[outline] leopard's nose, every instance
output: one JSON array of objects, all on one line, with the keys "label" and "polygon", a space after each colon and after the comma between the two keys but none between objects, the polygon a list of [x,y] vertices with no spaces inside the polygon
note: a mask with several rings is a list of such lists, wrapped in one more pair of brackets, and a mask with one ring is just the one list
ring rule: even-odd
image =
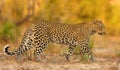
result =
[{"label": "leopard's nose", "polygon": [[98,32],[99,35],[103,35],[107,33],[104,32]]}]

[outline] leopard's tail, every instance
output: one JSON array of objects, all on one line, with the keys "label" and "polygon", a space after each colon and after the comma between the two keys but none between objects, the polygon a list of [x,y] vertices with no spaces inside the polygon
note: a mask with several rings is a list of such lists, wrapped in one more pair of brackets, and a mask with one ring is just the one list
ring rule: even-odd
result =
[{"label": "leopard's tail", "polygon": [[9,45],[5,45],[4,48],[4,52],[9,55],[11,55],[11,56],[16,54],[18,52],[16,51],[8,51],[8,49],[10,46]]}]

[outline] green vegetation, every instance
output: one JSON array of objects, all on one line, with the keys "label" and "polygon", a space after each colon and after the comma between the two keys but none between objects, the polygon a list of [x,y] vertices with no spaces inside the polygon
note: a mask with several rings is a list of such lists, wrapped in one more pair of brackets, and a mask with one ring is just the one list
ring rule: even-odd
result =
[{"label": "green vegetation", "polygon": [[83,62],[88,62],[89,61],[89,57],[86,55],[82,55],[84,56],[81,56],[80,60]]},{"label": "green vegetation", "polygon": [[7,39],[11,39],[12,41],[16,41],[15,40],[19,34],[18,31],[19,33],[18,29],[14,23],[8,21],[4,21],[2,24],[4,25],[0,26],[1,30],[0,28],[0,38],[7,40]]},{"label": "green vegetation", "polygon": [[[99,0],[101,1],[93,0],[64,0],[66,1],[58,0],[36,0],[38,1],[30,0],[23,0],[25,1],[17,0],[1,0],[0,3],[0,26],[1,24],[0,33],[0,37],[6,37],[6,36],[10,38],[10,39],[14,39],[12,38],[16,36],[15,35],[13,32],[15,32],[16,28],[18,28],[19,27],[15,25],[10,22],[11,21],[15,23],[16,23],[27,17],[27,15],[29,16],[31,15],[37,18],[39,18],[49,20],[54,20],[60,22],[72,24],[76,24],[80,22],[87,21],[95,19],[101,19],[104,23],[106,27],[107,35],[119,35],[120,33],[120,21],[119,23],[120,13],[119,15],[120,10],[119,5],[113,4],[112,5],[110,0]],[[11,30],[8,26],[10,26],[10,28],[13,24],[12,32]],[[6,28],[7,25],[8,28]],[[33,17],[32,19],[34,19]]]}]

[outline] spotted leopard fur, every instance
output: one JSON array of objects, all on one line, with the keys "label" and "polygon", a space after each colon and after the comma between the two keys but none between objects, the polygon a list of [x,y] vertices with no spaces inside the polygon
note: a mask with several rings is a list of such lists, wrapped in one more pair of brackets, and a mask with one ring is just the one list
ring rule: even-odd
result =
[{"label": "spotted leopard fur", "polygon": [[80,50],[82,55],[87,55],[91,61],[92,60],[93,60],[92,50],[90,49],[89,44],[90,39],[91,35],[92,35],[97,32],[97,33],[101,35],[105,33],[104,32],[105,27],[101,20],[94,20],[87,22],[76,24],[65,24],[53,22],[48,22],[50,21],[41,20],[43,21],[38,21],[33,24],[30,25],[25,32],[20,45],[19,48],[14,51],[8,51],[9,45],[6,45],[4,51],[5,49],[5,53],[7,53],[9,55],[14,55],[16,54],[18,56],[22,54],[24,52],[28,50],[30,50],[30,48],[35,48],[34,53],[34,55],[37,62],[40,58],[39,57],[39,53],[40,55],[43,51],[43,49],[47,47],[50,42],[54,43],[63,44],[69,46],[69,52],[66,56],[66,58],[68,61],[71,54],[72,56],[74,48],[77,46],[78,46],[82,49]]}]

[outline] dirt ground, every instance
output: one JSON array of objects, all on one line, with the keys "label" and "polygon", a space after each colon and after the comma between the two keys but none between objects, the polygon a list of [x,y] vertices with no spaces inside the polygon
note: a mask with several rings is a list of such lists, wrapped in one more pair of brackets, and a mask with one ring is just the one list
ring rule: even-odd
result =
[{"label": "dirt ground", "polygon": [[[87,62],[82,62],[79,60],[79,56],[77,55],[75,55],[71,56],[71,61],[67,61],[65,60],[65,56],[61,55],[57,55],[53,54],[54,55],[48,55],[46,54],[42,55],[42,61],[40,62],[36,62],[27,60],[23,60],[19,61],[14,57],[16,56],[8,56],[4,53],[2,52],[4,51],[0,50],[0,70],[120,70],[120,39],[119,35],[118,37],[105,36],[105,37],[95,35],[94,40],[95,38],[94,43],[95,41],[93,50],[95,58],[95,61],[93,62],[85,63]],[[6,45],[2,42],[0,42],[0,47]]]}]

